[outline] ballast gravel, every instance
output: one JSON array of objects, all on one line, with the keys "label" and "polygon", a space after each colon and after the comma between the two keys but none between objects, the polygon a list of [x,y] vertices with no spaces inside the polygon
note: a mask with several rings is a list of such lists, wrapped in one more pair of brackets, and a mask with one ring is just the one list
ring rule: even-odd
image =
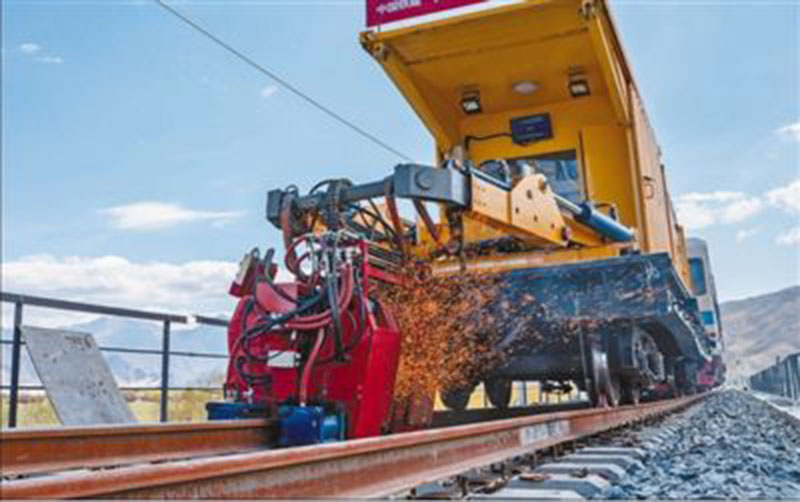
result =
[{"label": "ballast gravel", "polygon": [[[765,403],[743,392],[730,390],[710,395],[703,403],[667,420],[659,426],[662,440],[650,449],[643,468],[636,471],[597,496],[603,499],[800,499],[800,428]],[[640,439],[646,444],[655,431],[642,431]]]}]

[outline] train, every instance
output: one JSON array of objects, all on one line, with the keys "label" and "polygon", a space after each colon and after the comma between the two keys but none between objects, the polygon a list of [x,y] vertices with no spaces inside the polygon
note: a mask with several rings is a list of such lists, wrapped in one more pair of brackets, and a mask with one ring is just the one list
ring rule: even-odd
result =
[{"label": "train", "polygon": [[[504,357],[436,390],[444,405],[462,411],[475,387],[482,383],[493,407],[508,408],[513,380],[538,380],[563,388],[578,387],[595,406],[637,405],[641,400],[691,393],[718,386],[724,378],[722,331],[707,247],[699,241],[687,240],[667,187],[666,168],[606,0],[531,0],[394,29],[371,29],[360,34],[360,43],[410,105],[436,143],[431,164],[402,162],[370,182],[358,184],[338,176],[323,180],[304,194],[295,186],[268,190],[265,218],[279,230],[284,240],[284,265],[297,280],[276,283],[277,251],[247,253],[229,292],[240,299],[228,332],[230,357],[225,402],[209,403],[210,418],[231,418],[268,413],[281,423],[281,446],[317,443],[429,427],[434,401],[428,390],[399,399],[395,392],[398,369],[424,338],[409,337],[409,328],[379,293],[382,288],[403,288],[423,277],[457,281],[464,276],[490,277],[496,294],[479,308],[495,320],[481,328]],[[413,219],[400,214],[398,200],[410,200],[416,214]]]},{"label": "train", "polygon": [[703,325],[710,342],[711,359],[705,362],[699,370],[696,384],[699,391],[705,391],[719,386],[725,383],[726,367],[724,361],[725,340],[723,335],[721,314],[717,297],[716,285],[711,265],[707,242],[698,238],[689,238],[688,243],[689,263],[693,294],[697,300]]}]

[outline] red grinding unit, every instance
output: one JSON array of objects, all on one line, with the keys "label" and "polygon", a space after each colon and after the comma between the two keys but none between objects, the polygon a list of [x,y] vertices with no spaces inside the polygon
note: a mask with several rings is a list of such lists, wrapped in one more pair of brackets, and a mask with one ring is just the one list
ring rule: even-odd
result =
[{"label": "red grinding unit", "polygon": [[[334,235],[323,236],[309,236],[294,241],[287,251],[286,267],[297,276],[296,282],[278,284],[271,282],[277,268],[271,264],[271,252],[260,262],[256,251],[246,257],[239,276],[232,286],[231,293],[241,298],[230,323],[228,339],[230,356],[225,393],[238,404],[253,405],[281,418],[285,445],[303,444],[343,438],[339,430],[348,438],[375,436],[387,430],[400,351],[401,335],[391,313],[370,293],[373,280],[392,280],[391,276],[367,263],[367,243]],[[295,420],[300,412],[309,412],[308,421],[298,425]],[[309,249],[298,259],[295,251],[301,243]],[[330,427],[327,431],[314,428],[327,419]]]},{"label": "red grinding unit", "polygon": [[697,377],[697,386],[699,391],[705,391],[714,388],[724,381],[724,377],[726,369],[723,361],[721,355],[714,355],[711,360],[707,362],[699,369]]}]

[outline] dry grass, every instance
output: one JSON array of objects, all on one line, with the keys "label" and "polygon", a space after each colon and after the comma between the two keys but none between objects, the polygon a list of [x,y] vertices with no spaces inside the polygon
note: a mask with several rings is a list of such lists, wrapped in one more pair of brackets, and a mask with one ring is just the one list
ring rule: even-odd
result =
[{"label": "dry grass", "polygon": [[[206,420],[205,404],[209,401],[222,399],[222,391],[171,391],[169,395],[169,421],[179,421],[194,422]],[[42,392],[23,392],[20,397],[18,412],[18,427],[27,427],[54,426],[61,425],[49,401]],[[134,415],[139,422],[153,422],[159,420],[160,399],[158,391],[124,391],[125,396]],[[0,416],[2,420],[2,428],[6,427],[8,414],[8,394],[4,393],[0,402]]]},{"label": "dry grass", "polygon": [[[39,426],[58,425],[59,423],[54,410],[42,392],[23,392],[20,396],[17,418],[18,427],[30,427]],[[9,402],[7,393],[3,393],[0,402],[0,419],[2,419],[2,427],[6,427],[8,418],[8,410]]]}]

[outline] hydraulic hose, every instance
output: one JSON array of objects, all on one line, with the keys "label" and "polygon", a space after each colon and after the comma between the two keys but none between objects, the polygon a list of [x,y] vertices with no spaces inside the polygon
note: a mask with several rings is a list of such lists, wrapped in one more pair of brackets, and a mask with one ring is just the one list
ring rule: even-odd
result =
[{"label": "hydraulic hose", "polygon": [[320,328],[317,335],[315,342],[308,359],[304,366],[301,379],[299,393],[299,402],[300,406],[305,406],[307,399],[309,382],[315,361],[321,348],[325,337],[324,332],[324,328]]},{"label": "hydraulic hose", "polygon": [[[332,320],[332,310],[329,308],[323,312],[307,316],[302,316],[292,319],[285,323],[286,329],[293,330],[313,330],[328,325]],[[344,311],[351,301],[353,297],[354,286],[352,265],[348,264],[342,268],[340,275],[342,283],[338,296],[338,302],[335,302],[339,312]]]}]

